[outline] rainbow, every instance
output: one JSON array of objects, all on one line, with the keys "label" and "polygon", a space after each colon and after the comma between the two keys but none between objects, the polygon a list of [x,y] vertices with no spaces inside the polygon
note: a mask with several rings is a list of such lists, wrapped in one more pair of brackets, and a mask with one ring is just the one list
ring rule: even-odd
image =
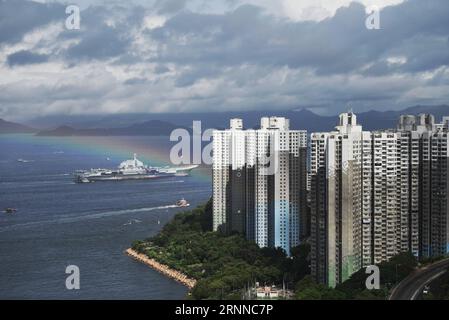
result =
[{"label": "rainbow", "polygon": [[[50,146],[55,150],[66,151],[67,149],[87,155],[98,156],[104,159],[108,157],[113,162],[117,164],[126,159],[130,159],[135,152],[146,165],[162,167],[173,165],[170,162],[170,149],[177,142],[171,142],[168,136],[155,137],[151,136],[88,136],[52,137],[43,137],[30,134],[14,134],[12,135],[3,135],[3,138],[10,139],[15,143],[23,144],[25,149],[27,144],[40,144],[44,146]],[[210,180],[210,170],[206,168],[193,170],[192,175],[203,180]]]}]

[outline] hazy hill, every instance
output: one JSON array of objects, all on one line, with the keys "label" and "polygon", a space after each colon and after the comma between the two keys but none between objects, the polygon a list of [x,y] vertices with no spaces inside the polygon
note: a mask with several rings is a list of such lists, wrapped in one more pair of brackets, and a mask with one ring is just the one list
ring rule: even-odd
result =
[{"label": "hazy hill", "polygon": [[[257,127],[262,116],[281,116],[289,118],[293,129],[304,129],[310,132],[315,131],[328,131],[334,128],[338,119],[336,115],[328,116],[321,116],[307,109],[292,111],[276,111],[271,111],[216,112],[188,113],[130,114],[98,115],[56,116],[39,117],[28,122],[31,126],[48,128],[57,125],[61,125],[79,129],[94,129],[96,133],[105,130],[100,134],[105,135],[110,127],[113,132],[121,129],[128,130],[137,123],[144,121],[151,124],[152,120],[170,124],[170,128],[175,127],[191,127],[193,119],[202,121],[203,128],[227,128],[229,124],[229,119],[235,117],[243,118],[245,128]],[[366,130],[394,128],[401,114],[433,113],[439,122],[443,115],[449,115],[449,105],[440,106],[417,106],[398,111],[372,111],[357,113],[359,121]],[[149,134],[161,134],[154,130],[140,129]],[[59,130],[70,132],[66,127]],[[130,131],[140,131],[135,128]],[[170,131],[166,127],[164,132]],[[86,133],[82,131],[75,134]]]},{"label": "hazy hill", "polygon": [[27,126],[12,122],[6,121],[2,119],[0,119],[0,134],[4,134],[23,133],[32,133],[38,131],[35,129]]},{"label": "hazy hill", "polygon": [[175,129],[179,127],[167,122],[156,120],[148,121],[134,124],[130,126],[118,128],[103,128],[81,129],[74,128],[70,126],[60,126],[55,129],[41,131],[36,134],[39,136],[161,136],[168,135]]}]

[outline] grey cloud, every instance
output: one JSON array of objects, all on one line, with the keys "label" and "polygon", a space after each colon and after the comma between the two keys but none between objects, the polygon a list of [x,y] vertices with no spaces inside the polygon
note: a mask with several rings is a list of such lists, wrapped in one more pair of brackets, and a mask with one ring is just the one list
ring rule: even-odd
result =
[{"label": "grey cloud", "polygon": [[[133,28],[140,25],[145,14],[145,9],[138,7],[128,8],[117,6],[111,7],[90,7],[82,12],[81,17],[81,30],[77,31],[69,30],[63,32],[59,37],[61,39],[79,38],[80,42],[70,47],[67,51],[62,54],[70,61],[97,59],[95,60],[107,59],[113,57],[120,57],[123,63],[128,63],[132,60],[137,61],[137,57],[129,52],[129,47],[133,40]],[[113,26],[106,22],[112,19],[116,22]]]},{"label": "grey cloud", "polygon": [[155,70],[154,70],[156,74],[163,74],[169,72],[170,70],[169,68],[163,65],[160,65],[156,66]]},{"label": "grey cloud", "polygon": [[160,14],[164,14],[175,13],[185,8],[186,4],[187,4],[187,0],[158,0],[155,4],[155,6]]},{"label": "grey cloud", "polygon": [[[427,35],[417,35],[401,42],[397,47],[393,47],[374,61],[370,67],[361,73],[367,76],[381,76],[391,74],[397,74],[416,73],[430,71],[449,65],[449,38],[439,36]],[[406,63],[388,63],[386,59],[389,57],[400,57],[406,59]]]},{"label": "grey cloud", "polygon": [[143,78],[129,78],[131,79],[127,79],[124,83],[126,85],[136,85],[143,84],[147,82],[147,79]]},{"label": "grey cloud", "polygon": [[101,59],[108,58],[120,55],[126,52],[126,50],[131,40],[125,36],[117,34],[117,30],[103,24],[94,30],[87,32],[79,43],[69,48],[67,52],[68,59]]},{"label": "grey cloud", "polygon": [[361,73],[366,76],[382,76],[390,74],[398,71],[398,67],[390,65],[386,60],[379,60],[374,63],[367,68],[363,71]]},{"label": "grey cloud", "polygon": [[449,68],[443,68],[445,69],[438,70],[429,81],[428,83],[429,85],[438,86],[449,86]]},{"label": "grey cloud", "polygon": [[[213,62],[226,66],[234,66],[246,63],[279,66],[285,65],[294,68],[310,67],[320,75],[355,72],[366,64],[386,59],[392,53],[405,55],[411,63],[402,67],[403,72],[414,72],[446,65],[448,56],[447,43],[449,28],[447,21],[449,14],[449,2],[444,0],[423,1],[411,0],[400,5],[385,8],[381,13],[381,30],[368,30],[365,26],[366,13],[364,7],[357,3],[339,9],[334,17],[318,22],[295,22],[278,19],[264,14],[260,8],[248,5],[242,6],[234,11],[222,15],[202,14],[183,12],[173,17],[162,27],[150,32],[151,38],[165,44],[164,49],[159,52],[159,60],[187,65]],[[415,41],[415,50],[409,50],[408,41]]]},{"label": "grey cloud", "polygon": [[201,79],[209,78],[210,79],[222,74],[222,70],[214,65],[202,65],[190,69],[181,73],[181,74],[176,80],[175,86],[180,87],[187,87],[193,85],[197,81]]},{"label": "grey cloud", "polygon": [[[267,11],[253,5],[241,5],[234,10],[211,14],[189,12],[184,1],[159,1],[157,5],[144,8],[126,4],[110,3],[89,7],[81,12],[81,31],[62,30],[53,40],[49,37],[32,49],[25,43],[26,51],[13,53],[6,60],[7,66],[48,61],[49,56],[40,56],[35,52],[51,52],[51,61],[66,62],[54,66],[56,73],[42,73],[43,79],[1,83],[0,104],[8,113],[19,112],[53,113],[60,112],[85,113],[103,112],[198,111],[207,109],[224,110],[294,108],[298,106],[317,107],[321,112],[343,108],[350,102],[356,110],[410,106],[421,101],[428,103],[447,103],[449,96],[449,23],[449,0],[410,0],[399,5],[384,8],[381,13],[381,30],[366,30],[365,25],[366,14],[364,7],[358,3],[340,8],[334,16],[321,21],[294,21],[270,15]],[[45,5],[22,1],[0,1],[1,10],[7,2],[10,13],[14,2],[21,3],[25,11],[46,10],[41,21],[28,12],[23,15],[36,22],[16,26],[0,9],[0,26],[7,26],[10,34],[6,35],[0,27],[0,43],[4,48],[22,39],[24,34],[60,17],[49,8],[61,6],[57,4]],[[142,31],[144,18],[156,19],[162,14],[168,20],[160,27]],[[406,62],[391,63],[391,58],[400,57]],[[13,70],[5,68],[6,72],[21,72],[19,68]],[[64,86],[55,86],[59,79],[63,80]],[[62,20],[66,13],[62,10]]]},{"label": "grey cloud", "polygon": [[9,55],[8,55],[7,59],[7,63],[10,67],[19,65],[36,64],[40,63],[47,62],[49,58],[49,56],[44,54],[39,54],[24,50],[22,50]]},{"label": "grey cloud", "polygon": [[49,3],[45,4],[22,0],[0,0],[0,43],[15,43],[21,41],[24,35],[28,32],[38,27],[43,26],[51,22],[57,21],[64,22],[66,18],[65,9],[65,5],[58,3]]}]

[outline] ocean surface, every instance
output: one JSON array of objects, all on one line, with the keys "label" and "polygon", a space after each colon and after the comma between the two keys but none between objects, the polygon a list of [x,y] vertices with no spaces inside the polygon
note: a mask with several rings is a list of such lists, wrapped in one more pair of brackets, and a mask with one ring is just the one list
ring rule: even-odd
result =
[{"label": "ocean surface", "polygon": [[[0,299],[183,299],[187,292],[186,288],[123,254],[135,239],[143,239],[156,234],[174,215],[183,209],[169,207],[183,197],[194,207],[207,201],[211,194],[210,171],[206,168],[195,170],[190,177],[169,178],[152,181],[99,182],[90,184],[75,184],[72,180],[72,173],[76,170],[102,167],[114,168],[123,160],[130,159],[135,151],[144,163],[158,166],[169,165],[169,151],[173,143],[166,137],[75,137],[59,138],[37,137],[30,135],[0,135],[0,210],[9,207],[18,208],[18,213],[10,215],[0,211]],[[80,290],[67,290],[64,284],[68,275],[64,272],[69,264],[80,267]],[[28,162],[17,162],[19,158]]]}]

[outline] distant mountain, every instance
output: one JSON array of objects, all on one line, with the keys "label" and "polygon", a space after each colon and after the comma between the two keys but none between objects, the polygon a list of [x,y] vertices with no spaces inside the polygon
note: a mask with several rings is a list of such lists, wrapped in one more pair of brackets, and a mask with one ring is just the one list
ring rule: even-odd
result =
[{"label": "distant mountain", "polygon": [[2,119],[0,119],[0,134],[5,134],[26,133],[33,133],[37,131],[36,129],[27,126],[12,122],[6,121]]},{"label": "distant mountain", "polygon": [[171,132],[180,127],[167,122],[156,120],[153,120],[140,123],[137,123],[127,127],[115,128],[101,128],[83,129],[79,129],[64,125],[51,130],[45,130],[37,133],[38,136],[163,136],[170,135]]},{"label": "distant mountain", "polygon": [[[260,118],[264,116],[278,116],[290,119],[290,127],[294,129],[301,129],[309,132],[330,131],[337,125],[338,119],[338,115],[326,116],[321,116],[307,109],[287,111],[261,111],[239,112],[212,113],[196,114],[187,114],[183,115],[182,119],[176,119],[176,123],[187,126],[192,124],[192,119],[203,121],[203,127],[211,128],[227,128],[229,125],[229,119],[234,118],[242,118],[246,128],[251,128],[258,127],[260,123]],[[440,106],[417,106],[402,110],[396,111],[372,111],[357,113],[358,121],[365,130],[378,130],[390,128],[395,128],[401,115],[405,114],[416,115],[423,113],[430,113],[435,116],[437,121],[440,121],[443,116],[449,116],[449,105],[442,105]],[[164,119],[160,114],[159,119]]]},{"label": "distant mountain", "polygon": [[437,122],[441,121],[443,116],[449,116],[449,105],[441,105],[439,106],[416,106],[408,108],[403,110],[395,111],[384,111],[386,112],[371,111],[363,113],[358,113],[358,120],[362,125],[364,129],[369,130],[377,130],[391,128],[396,128],[399,119],[401,115],[409,115],[430,114],[434,115]]},{"label": "distant mountain", "polygon": [[[303,129],[309,132],[330,131],[337,125],[338,115],[326,116],[321,116],[307,109],[285,111],[278,111],[274,109],[270,111],[213,112],[193,113],[169,113],[147,114],[117,114],[102,116],[98,115],[78,116],[55,116],[43,117],[30,121],[30,125],[42,127],[48,127],[57,123],[65,125],[52,131],[44,131],[45,134],[66,135],[86,135],[90,134],[101,135],[106,135],[130,133],[134,135],[159,135],[166,134],[176,127],[190,128],[194,120],[201,120],[203,130],[209,128],[223,129],[229,127],[229,118],[243,118],[245,128],[254,128],[259,126],[260,118],[266,116],[277,116],[289,118],[292,129]],[[449,105],[439,106],[415,106],[407,109],[396,111],[371,111],[357,113],[358,121],[365,130],[377,130],[396,127],[400,114],[408,114],[417,115],[421,113],[432,113],[439,122],[442,116],[449,116]],[[145,121],[141,128],[135,123]],[[153,125],[156,128],[150,129]],[[163,123],[168,123],[167,127]]]}]

